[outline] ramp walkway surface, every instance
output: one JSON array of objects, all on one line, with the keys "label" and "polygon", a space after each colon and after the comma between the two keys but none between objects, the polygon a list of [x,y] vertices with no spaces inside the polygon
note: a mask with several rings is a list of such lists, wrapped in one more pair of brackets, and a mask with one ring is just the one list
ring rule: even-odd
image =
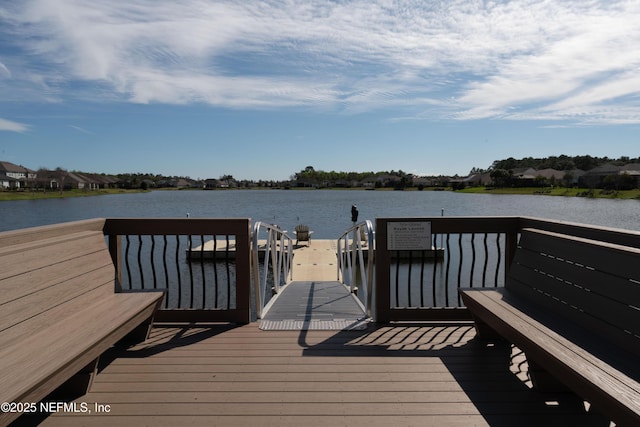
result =
[{"label": "ramp walkway surface", "polygon": [[299,246],[294,249],[292,282],[282,288],[275,301],[260,322],[260,329],[265,330],[342,330],[366,328],[367,322],[364,310],[352,293],[341,283],[337,281],[337,265],[336,242],[329,240],[313,240],[311,246]]}]

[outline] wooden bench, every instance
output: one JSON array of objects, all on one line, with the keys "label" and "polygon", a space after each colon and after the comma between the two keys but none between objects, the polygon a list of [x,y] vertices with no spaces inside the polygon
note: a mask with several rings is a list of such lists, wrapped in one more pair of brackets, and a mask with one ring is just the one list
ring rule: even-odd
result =
[{"label": "wooden bench", "polygon": [[504,288],[494,289],[462,289],[460,293],[464,303],[474,317],[479,335],[485,338],[500,336],[521,349],[526,354],[533,386],[543,390],[557,390],[562,386],[570,389],[619,426],[640,426],[640,249],[526,228],[522,233]]},{"label": "wooden bench", "polygon": [[[0,402],[37,403],[55,391],[55,399],[80,396],[88,390],[96,370],[99,356],[113,345],[124,340],[145,340],[155,312],[163,297],[163,292],[133,293],[115,293],[115,270],[102,231],[104,220],[93,220],[0,233]],[[21,414],[16,412],[0,413],[0,425],[6,425]]]}]

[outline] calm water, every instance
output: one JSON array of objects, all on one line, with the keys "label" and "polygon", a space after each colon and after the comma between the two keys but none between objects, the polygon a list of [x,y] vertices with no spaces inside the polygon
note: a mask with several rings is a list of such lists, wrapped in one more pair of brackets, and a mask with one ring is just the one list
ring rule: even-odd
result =
[{"label": "calm water", "polygon": [[512,215],[531,216],[636,230],[640,230],[640,200],[615,200],[512,195],[464,194],[451,192],[415,191],[375,191],[349,190],[341,191],[319,190],[304,191],[268,190],[243,190],[239,191],[166,191],[79,198],[0,202],[0,231],[98,217],[171,217],[184,218],[189,214],[191,218],[208,217],[249,217],[253,220],[279,224],[283,229],[291,230],[299,223],[306,223],[314,230],[316,238],[336,238],[351,225],[350,209],[352,204],[358,204],[359,220],[383,217],[440,216],[443,208],[445,216]]}]

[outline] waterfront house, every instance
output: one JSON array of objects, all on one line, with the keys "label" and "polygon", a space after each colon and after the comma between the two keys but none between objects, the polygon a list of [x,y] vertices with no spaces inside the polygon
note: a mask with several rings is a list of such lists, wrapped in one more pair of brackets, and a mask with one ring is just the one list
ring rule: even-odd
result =
[{"label": "waterfront house", "polygon": [[588,171],[581,177],[580,181],[580,185],[584,187],[593,188],[601,188],[604,184],[605,178],[608,176],[618,175],[623,167],[609,163],[597,167],[592,169]]},{"label": "waterfront house", "polygon": [[4,161],[0,161],[0,176],[7,177],[1,181],[2,188],[19,188],[28,186],[28,182],[36,179],[36,172],[30,169]]}]

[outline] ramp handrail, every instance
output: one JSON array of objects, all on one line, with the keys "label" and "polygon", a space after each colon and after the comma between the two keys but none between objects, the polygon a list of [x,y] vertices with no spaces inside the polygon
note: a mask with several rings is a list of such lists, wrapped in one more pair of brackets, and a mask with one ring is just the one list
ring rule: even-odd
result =
[{"label": "ramp handrail", "polygon": [[[280,229],[278,225],[264,223],[259,221],[254,224],[252,234],[251,257],[256,303],[256,313],[258,318],[262,318],[266,311],[267,288],[269,281],[269,272],[271,267],[271,277],[273,282],[270,290],[269,299],[275,294],[279,293],[281,285],[285,285],[290,281],[293,253],[293,240],[284,230]],[[261,241],[260,238],[261,231],[267,233],[265,240]],[[264,253],[263,263],[260,267],[260,252]],[[260,243],[264,243],[264,248],[260,248]]]},{"label": "ramp handrail", "polygon": [[371,316],[373,283],[374,277],[374,258],[375,250],[374,246],[375,234],[371,220],[366,220],[349,228],[338,238],[337,242],[338,280],[349,287],[351,292],[358,295],[360,301],[363,303],[367,316]]}]

